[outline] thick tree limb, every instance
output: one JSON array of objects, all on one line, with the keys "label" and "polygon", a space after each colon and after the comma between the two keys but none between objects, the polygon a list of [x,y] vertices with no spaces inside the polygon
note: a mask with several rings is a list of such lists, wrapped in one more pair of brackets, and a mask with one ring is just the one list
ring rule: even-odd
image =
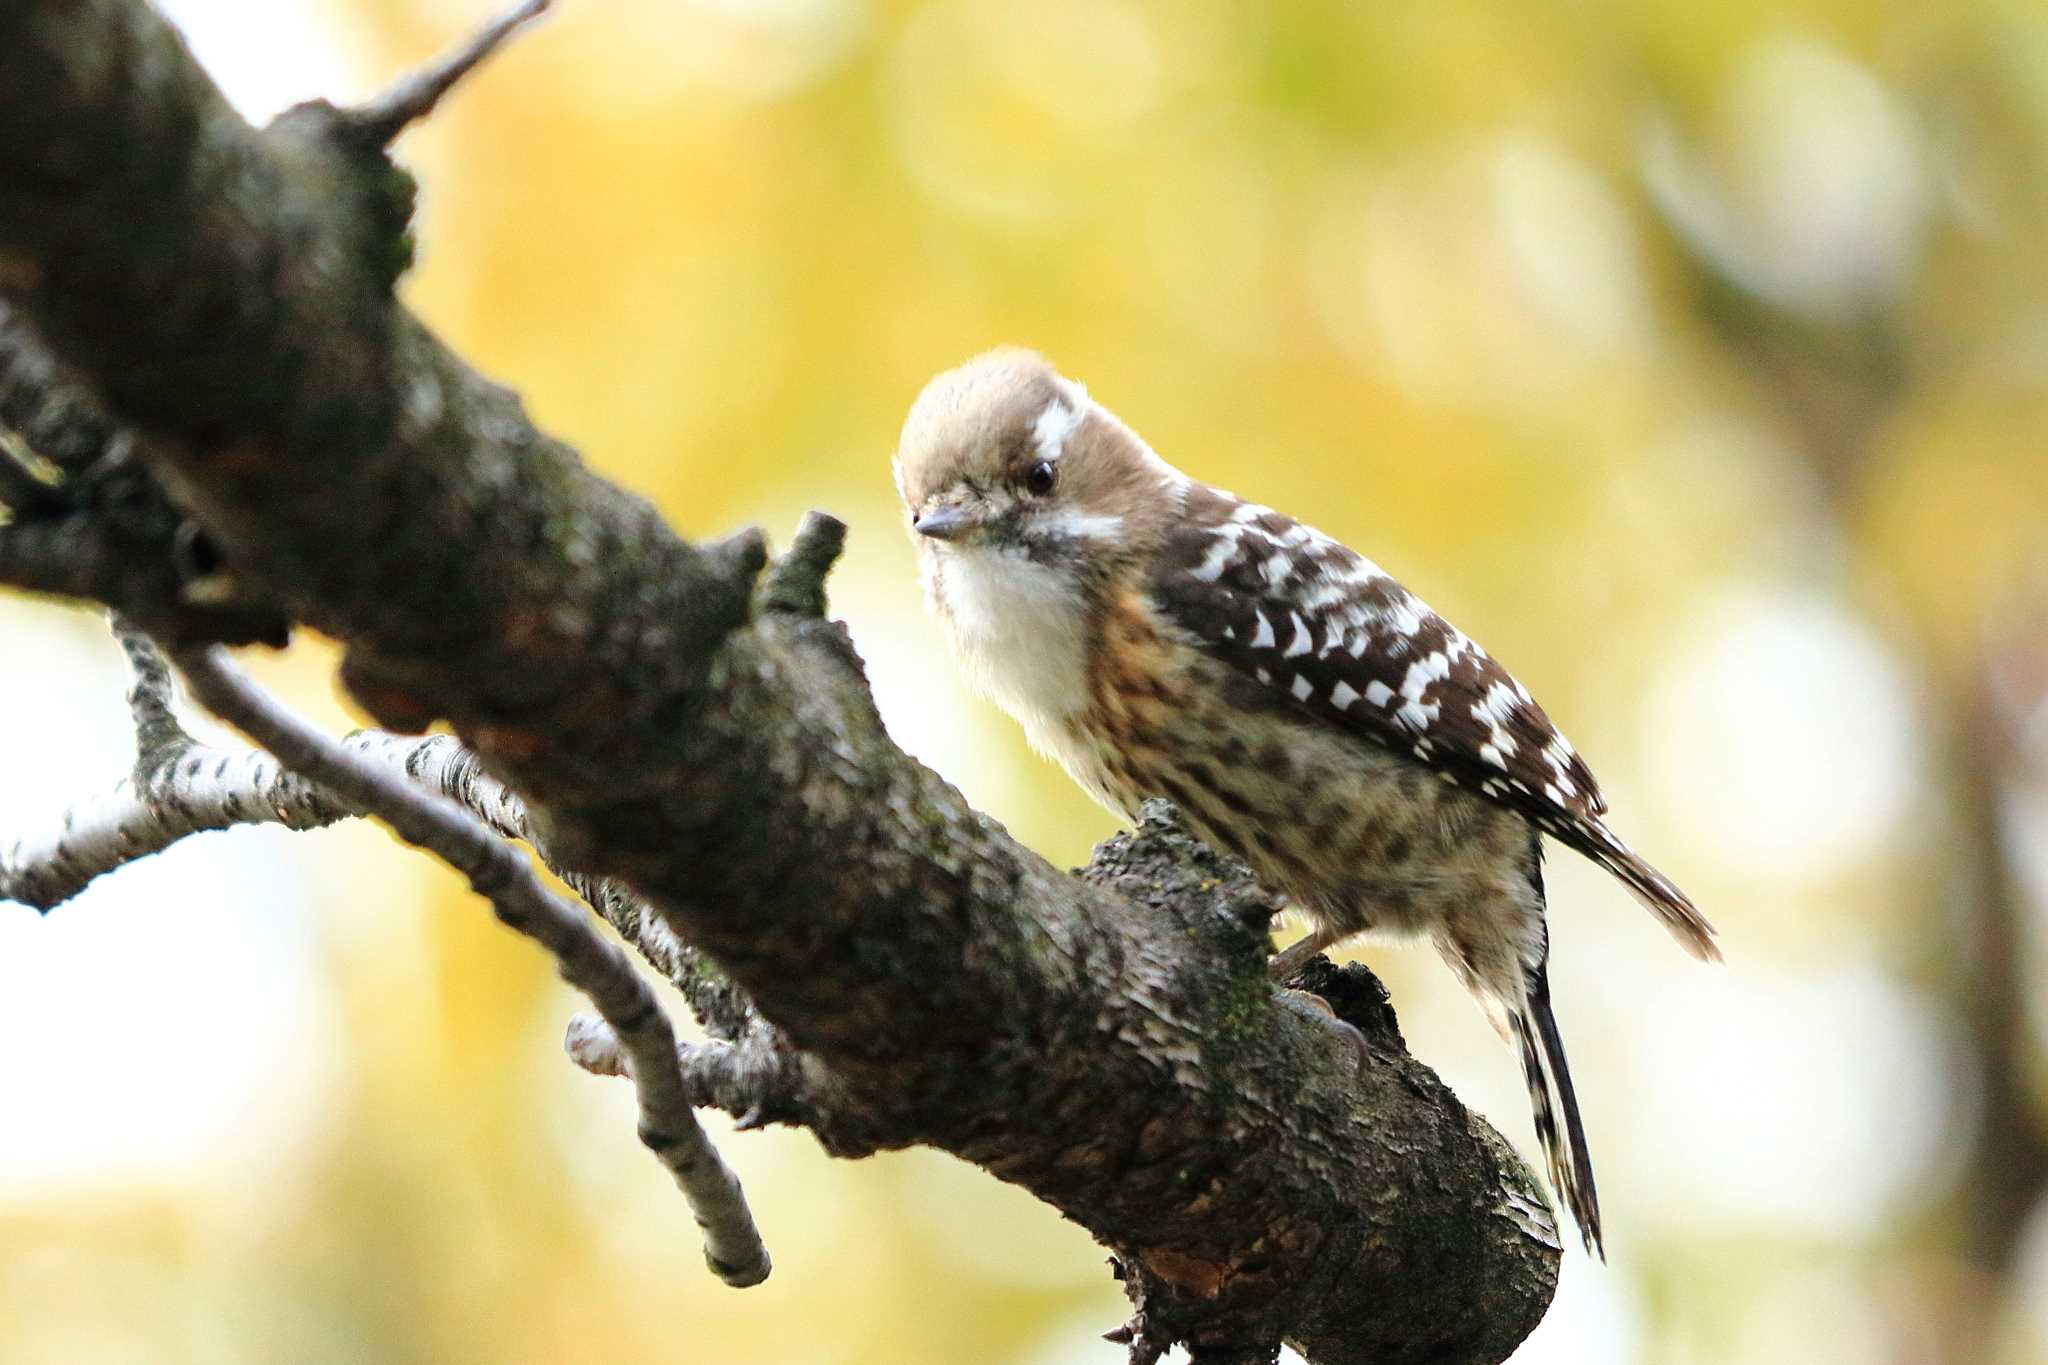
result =
[{"label": "thick tree limb", "polygon": [[676,540],[647,505],[597,480],[392,301],[411,186],[325,105],[300,106],[260,134],[237,120],[157,18],[135,0],[19,0],[0,11],[0,271],[47,345],[96,385],[120,418],[151,431],[141,458],[252,589],[345,642],[349,686],[385,722],[418,727],[442,717],[524,798],[535,829],[566,866],[631,887],[684,943],[709,956],[836,1096],[836,1112],[868,1146],[926,1143],[960,1154],[1055,1205],[1115,1250],[1139,1309],[1133,1352],[1181,1339],[1209,1360],[1269,1358],[1283,1336],[1315,1362],[1500,1361],[1539,1319],[1555,1282],[1557,1235],[1526,1168],[1368,1013],[1351,1015],[1378,1051],[1364,1076],[1329,1032],[1274,1006],[1262,965],[1264,901],[1236,870],[1159,822],[1107,850],[1096,886],[1055,873],[887,741],[848,639],[820,613],[833,524],[817,522],[755,599],[758,536],[700,550]]},{"label": "thick tree limb", "polygon": [[206,572],[212,547],[143,466],[136,449],[147,439],[113,421],[87,383],[54,361],[28,321],[0,295],[0,506],[9,520],[0,538],[0,583],[36,592],[99,601],[115,607],[162,639],[284,643],[290,618],[229,575]]}]

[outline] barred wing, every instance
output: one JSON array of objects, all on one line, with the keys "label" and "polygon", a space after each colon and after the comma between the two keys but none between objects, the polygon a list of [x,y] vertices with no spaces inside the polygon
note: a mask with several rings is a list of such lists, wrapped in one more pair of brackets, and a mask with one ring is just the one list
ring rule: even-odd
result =
[{"label": "barred wing", "polygon": [[1527,691],[1497,661],[1372,563],[1338,542],[1273,510],[1198,486],[1190,491],[1185,517],[1162,551],[1151,589],[1163,612],[1211,653],[1301,706],[1390,750],[1408,754],[1447,781],[1522,814],[1546,833],[1600,863],[1622,879],[1696,956],[1715,957],[1710,928],[1682,892],[1625,846],[1600,820],[1607,806],[1587,765]]}]

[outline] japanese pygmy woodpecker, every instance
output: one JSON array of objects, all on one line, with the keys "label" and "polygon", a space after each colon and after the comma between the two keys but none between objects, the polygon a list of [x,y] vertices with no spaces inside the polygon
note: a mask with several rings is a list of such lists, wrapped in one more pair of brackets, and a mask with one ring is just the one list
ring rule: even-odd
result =
[{"label": "japanese pygmy woodpecker", "polygon": [[1553,1185],[1593,1251],[1600,1250],[1600,1217],[1585,1136],[1549,995],[1541,836],[1553,838],[1614,873],[1695,957],[1718,959],[1712,928],[1683,893],[1605,827],[1605,803],[1589,768],[1520,681],[1371,561],[1302,523],[1186,476],[1035,352],[1003,348],[938,376],[918,396],[902,430],[895,468],[930,605],[972,685],[1020,721],[1034,747],[1056,759],[1095,799],[1128,821],[1145,798],[1169,798],[1200,836],[1245,861],[1308,919],[1309,936],[1272,963],[1283,979],[1315,953],[1366,929],[1422,937],[1434,945],[1520,1058]]}]

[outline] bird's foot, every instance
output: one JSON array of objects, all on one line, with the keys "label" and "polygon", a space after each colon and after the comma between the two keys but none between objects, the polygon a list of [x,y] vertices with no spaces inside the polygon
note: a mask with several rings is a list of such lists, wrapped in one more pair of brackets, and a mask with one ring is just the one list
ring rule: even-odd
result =
[{"label": "bird's foot", "polygon": [[1369,1059],[1369,1050],[1364,1034],[1355,1026],[1337,1017],[1332,1006],[1323,998],[1310,992],[1283,988],[1276,997],[1282,1005],[1307,1018],[1311,1018],[1332,1032],[1352,1050],[1357,1068],[1361,1073],[1365,1070]]},{"label": "bird's foot", "polygon": [[1337,941],[1342,935],[1318,928],[1312,930],[1300,940],[1270,958],[1268,965],[1269,976],[1275,981],[1284,982],[1296,974],[1310,961]]}]

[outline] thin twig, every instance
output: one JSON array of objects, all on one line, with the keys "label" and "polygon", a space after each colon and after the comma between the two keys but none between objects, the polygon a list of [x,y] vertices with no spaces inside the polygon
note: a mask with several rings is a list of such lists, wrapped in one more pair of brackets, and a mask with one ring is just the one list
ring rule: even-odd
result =
[{"label": "thin twig", "polygon": [[[718,1109],[734,1116],[741,1132],[778,1123],[807,1127],[829,1154],[850,1159],[870,1155],[886,1144],[839,1078],[789,1042],[785,1035],[757,1015],[734,1038],[679,1044],[676,1056],[692,1106]],[[595,1075],[632,1077],[634,1064],[614,1030],[602,1020],[586,1013],[572,1017],[564,1036],[564,1050],[575,1063]]]},{"label": "thin twig", "polygon": [[146,783],[150,774],[193,747],[195,742],[173,712],[175,685],[169,666],[150,638],[131,622],[117,614],[110,615],[110,625],[128,660],[131,676],[126,698],[137,735],[136,783]]},{"label": "thin twig", "polygon": [[467,877],[502,922],[539,942],[555,956],[562,976],[586,995],[619,1038],[630,1063],[640,1105],[640,1137],[675,1177],[704,1233],[707,1264],[718,1277],[735,1287],[759,1283],[771,1266],[736,1177],[720,1158],[691,1112],[672,1027],[648,984],[620,949],[600,937],[583,912],[547,889],[524,856],[484,828],[461,807],[393,776],[318,731],[256,687],[219,647],[177,650],[172,656],[200,704],[270,751],[281,764],[381,818],[403,839],[440,857]]},{"label": "thin twig", "polygon": [[[20,829],[0,849],[0,898],[49,912],[81,893],[94,881],[200,833],[253,825],[278,825],[298,832],[319,829],[367,813],[329,790],[281,766],[263,750],[215,747],[180,731],[159,743],[140,735],[136,765],[115,787]],[[366,728],[337,741],[367,764],[457,803],[501,837],[526,842],[550,869],[621,933],[652,966],[681,990],[701,1024],[717,1038],[737,1039],[760,1022],[748,997],[698,951],[678,938],[658,913],[621,884],[579,873],[560,864],[534,829],[518,796],[484,769],[478,757],[450,735],[406,736]],[[156,651],[153,643],[141,657],[129,651],[138,684]]]},{"label": "thin twig", "polygon": [[[110,621],[132,669],[128,698],[138,734],[134,768],[111,791],[82,802],[0,849],[0,898],[48,911],[84,890],[93,881],[198,833],[268,823],[303,832],[365,815],[365,810],[257,749],[224,749],[196,741],[172,711],[174,677],[153,642],[134,624],[114,613]],[[830,1081],[806,1074],[796,1052],[755,1011],[750,1000],[695,949],[678,939],[658,913],[617,883],[580,874],[553,862],[517,795],[483,770],[479,759],[451,736],[413,737],[362,729],[337,742],[360,761],[457,804],[502,838],[524,841],[664,976],[680,989],[714,1042],[678,1045],[677,1054],[691,1106],[720,1108],[752,1127],[774,1122],[811,1122],[834,1150],[853,1153],[867,1144],[833,1113]],[[617,1034],[597,1016],[580,1013],[571,1020],[565,1044],[573,1061],[595,1074],[625,1076],[630,1068]]]},{"label": "thin twig", "polygon": [[452,88],[495,51],[516,30],[549,8],[550,0],[525,0],[489,23],[465,43],[430,66],[404,78],[380,96],[348,112],[348,124],[377,147],[386,147],[411,123],[428,115]]}]

